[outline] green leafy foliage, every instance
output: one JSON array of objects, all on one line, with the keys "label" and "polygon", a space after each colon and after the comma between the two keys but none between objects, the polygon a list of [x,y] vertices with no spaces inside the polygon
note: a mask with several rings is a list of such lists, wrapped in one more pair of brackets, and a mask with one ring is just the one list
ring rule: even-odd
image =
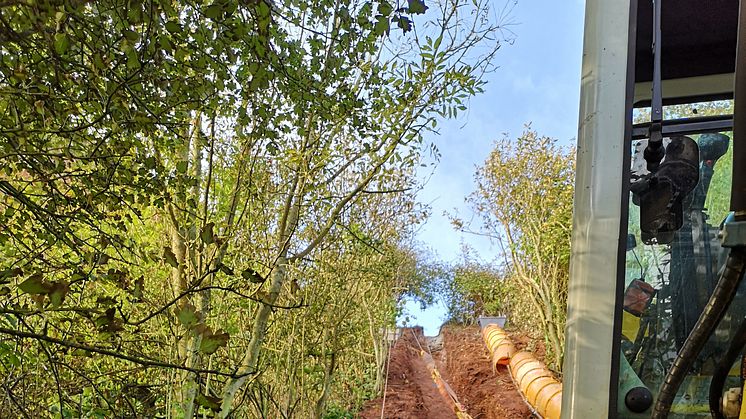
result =
[{"label": "green leafy foliage", "polygon": [[202,230],[200,234],[200,237],[203,242],[204,243],[209,245],[215,242],[215,238],[213,230],[214,226],[214,223],[210,222],[205,225]]},{"label": "green leafy foliage", "polygon": [[499,24],[478,17],[487,15],[486,4],[461,1],[437,9],[422,2],[283,2],[218,0],[209,2],[104,0],[95,2],[10,2],[0,5],[0,91],[0,226],[0,314],[6,334],[0,336],[2,378],[17,401],[0,406],[0,417],[115,417],[190,417],[201,414],[220,417],[322,417],[329,404],[351,412],[379,391],[386,348],[382,330],[392,326],[404,295],[424,295],[427,281],[403,243],[424,214],[413,198],[415,167],[439,118],[454,117],[484,85],[483,75],[491,70]]},{"label": "green leafy foliage", "polygon": [[423,14],[426,12],[428,8],[423,0],[408,0],[408,11],[413,14]]},{"label": "green leafy foliage", "polygon": [[51,290],[52,286],[48,282],[43,279],[43,275],[39,274],[33,274],[17,286],[22,291],[29,294],[48,294]]},{"label": "green leafy foliage", "polygon": [[175,254],[171,248],[167,246],[163,248],[163,259],[166,263],[174,268],[178,268],[179,264],[179,263]]},{"label": "green leafy foliage", "polygon": [[57,308],[61,306],[64,301],[66,296],[70,290],[69,284],[63,280],[59,282],[55,282],[51,284],[48,295],[53,308]]},{"label": "green leafy foliage", "polygon": [[[476,191],[467,200],[481,219],[480,231],[498,243],[502,249],[501,262],[507,268],[499,274],[501,284],[498,292],[480,291],[482,296],[491,295],[494,299],[486,303],[482,301],[482,306],[499,307],[509,315],[512,323],[531,335],[539,331],[547,346],[548,364],[557,371],[561,371],[564,342],[564,330],[569,269],[574,173],[574,149],[559,146],[556,140],[539,135],[529,127],[516,140],[506,138],[495,142],[495,146],[483,166],[478,168],[475,178],[477,185]],[[478,288],[484,280],[471,272],[454,281],[457,297],[454,304],[458,307],[459,299],[470,301],[470,288]],[[471,226],[454,217],[453,222],[456,228],[468,231]]]},{"label": "green leafy foliage", "polygon": [[195,401],[198,405],[206,408],[213,411],[220,411],[220,406],[221,398],[217,397],[205,395],[200,393],[196,398]]},{"label": "green leafy foliage", "polygon": [[214,333],[208,328],[200,331],[201,336],[201,341],[199,349],[202,353],[208,354],[212,354],[216,352],[220,347],[226,346],[228,342],[230,337],[228,333]]},{"label": "green leafy foliage", "polygon": [[505,314],[510,310],[511,284],[501,274],[488,264],[475,262],[467,252],[464,256],[464,261],[450,268],[446,283],[441,287],[447,307],[449,320],[462,324],[473,324],[479,316],[493,316]]},{"label": "green leafy foliage", "polygon": [[198,323],[199,319],[198,313],[196,309],[191,303],[185,303],[176,309],[176,315],[180,323],[184,326],[188,328]]},{"label": "green leafy foliage", "polygon": [[8,283],[10,279],[19,276],[23,275],[23,270],[20,268],[14,268],[10,269],[6,269],[2,271],[0,271],[0,282],[4,283]]},{"label": "green leafy foliage", "polygon": [[262,283],[266,281],[267,280],[258,273],[258,272],[253,269],[249,268],[247,268],[241,272],[241,276],[245,279],[248,280],[253,283]]}]

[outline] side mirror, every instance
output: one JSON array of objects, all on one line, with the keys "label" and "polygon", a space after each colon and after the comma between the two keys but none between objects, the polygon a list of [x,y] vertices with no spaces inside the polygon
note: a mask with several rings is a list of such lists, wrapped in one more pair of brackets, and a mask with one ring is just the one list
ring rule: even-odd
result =
[{"label": "side mirror", "polygon": [[691,138],[684,136],[672,137],[666,148],[665,156],[657,171],[643,175],[630,186],[634,202],[640,206],[640,222],[642,241],[647,244],[663,244],[673,241],[674,233],[683,226],[683,199],[695,188],[699,181],[699,149],[697,143]]}]

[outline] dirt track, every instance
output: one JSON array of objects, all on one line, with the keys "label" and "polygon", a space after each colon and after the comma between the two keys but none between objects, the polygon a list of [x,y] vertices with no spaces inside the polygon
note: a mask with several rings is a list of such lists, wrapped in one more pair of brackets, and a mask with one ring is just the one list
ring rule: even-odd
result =
[{"label": "dirt track", "polygon": [[439,393],[421,356],[419,346],[416,339],[425,344],[421,328],[412,328],[403,330],[402,337],[396,341],[391,353],[389,368],[387,389],[385,399],[376,399],[366,404],[366,408],[358,415],[362,419],[376,419],[381,418],[381,408],[384,404],[384,418],[419,419],[429,418],[436,419],[451,419],[455,417],[451,409]]},{"label": "dirt track", "polygon": [[[441,333],[442,345],[433,345],[432,353],[442,377],[448,382],[469,414],[475,419],[516,419],[531,418],[530,413],[505,370],[493,373],[487,351],[477,327],[446,327]],[[384,418],[419,419],[435,419],[456,418],[450,407],[438,392],[422,359],[417,339],[423,345],[427,344],[420,327],[403,330],[403,335],[392,350],[388,376],[388,389],[386,393]],[[383,399],[369,401],[358,417],[362,419],[377,419],[382,417],[381,410]]]}]

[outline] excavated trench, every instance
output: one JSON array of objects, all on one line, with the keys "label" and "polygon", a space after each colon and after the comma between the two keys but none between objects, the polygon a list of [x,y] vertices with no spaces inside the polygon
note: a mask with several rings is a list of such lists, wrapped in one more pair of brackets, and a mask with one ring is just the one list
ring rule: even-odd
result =
[{"label": "excavated trench", "polygon": [[[442,377],[451,387],[468,414],[475,419],[520,419],[533,417],[505,369],[495,372],[491,368],[489,355],[477,326],[469,327],[445,326],[439,336],[426,338],[419,327],[403,329],[402,334],[392,349],[388,375],[388,385],[385,398],[369,401],[358,415],[362,419],[396,418],[407,419],[450,419],[456,417],[451,407],[439,392],[420,353],[420,347],[430,351]],[[528,342],[524,336],[513,336],[519,346]]]}]

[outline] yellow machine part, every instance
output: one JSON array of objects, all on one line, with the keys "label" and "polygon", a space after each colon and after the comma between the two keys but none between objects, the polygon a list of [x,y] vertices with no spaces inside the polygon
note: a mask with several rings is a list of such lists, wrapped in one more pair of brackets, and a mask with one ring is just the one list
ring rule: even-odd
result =
[{"label": "yellow machine part", "polygon": [[628,339],[629,341],[634,342],[637,336],[638,331],[640,326],[641,320],[640,318],[626,311],[623,311],[622,324],[622,335]]}]

